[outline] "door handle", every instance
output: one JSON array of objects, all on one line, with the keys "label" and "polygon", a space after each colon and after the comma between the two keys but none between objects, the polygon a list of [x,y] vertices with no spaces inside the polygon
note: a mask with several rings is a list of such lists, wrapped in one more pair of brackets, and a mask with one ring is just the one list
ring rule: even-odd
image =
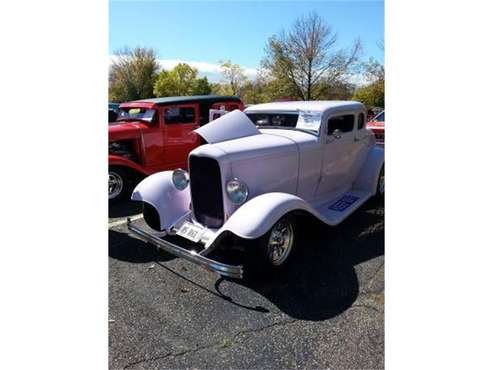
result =
[{"label": "door handle", "polygon": [[357,142],[361,140],[361,139],[355,137],[354,140],[354,142]]}]

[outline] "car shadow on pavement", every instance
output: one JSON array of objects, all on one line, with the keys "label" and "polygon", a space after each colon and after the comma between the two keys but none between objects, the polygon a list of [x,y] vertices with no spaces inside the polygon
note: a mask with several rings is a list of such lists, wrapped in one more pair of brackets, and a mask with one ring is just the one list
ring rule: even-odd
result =
[{"label": "car shadow on pavement", "polygon": [[130,216],[138,214],[142,212],[142,206],[141,202],[134,201],[130,200],[123,200],[119,202],[114,204],[110,203],[108,207],[108,216],[111,218],[123,217]]},{"label": "car shadow on pavement", "polygon": [[[253,278],[248,278],[241,280],[228,280],[233,283],[245,286],[263,296],[275,305],[279,310],[296,319],[316,321],[325,320],[338,315],[348,309],[358,297],[360,290],[360,284],[355,269],[356,265],[384,254],[384,234],[383,225],[375,230],[368,231],[368,226],[383,221],[383,216],[367,211],[375,204],[372,203],[358,211],[338,227],[332,228],[312,219],[301,224],[302,242],[288,267],[278,275]],[[225,278],[219,278],[216,288],[220,293],[221,281]]]}]

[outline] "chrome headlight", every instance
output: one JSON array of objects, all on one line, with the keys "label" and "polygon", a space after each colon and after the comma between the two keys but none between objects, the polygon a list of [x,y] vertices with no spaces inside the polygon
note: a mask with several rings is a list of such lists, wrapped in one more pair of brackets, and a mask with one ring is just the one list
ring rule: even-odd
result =
[{"label": "chrome headlight", "polygon": [[188,186],[189,182],[189,175],[186,170],[181,169],[177,169],[173,171],[172,177],[172,181],[175,187],[179,190],[183,190]]},{"label": "chrome headlight", "polygon": [[230,201],[236,205],[240,205],[246,201],[249,193],[247,185],[243,182],[235,178],[235,179],[231,180],[226,183],[226,191]]}]

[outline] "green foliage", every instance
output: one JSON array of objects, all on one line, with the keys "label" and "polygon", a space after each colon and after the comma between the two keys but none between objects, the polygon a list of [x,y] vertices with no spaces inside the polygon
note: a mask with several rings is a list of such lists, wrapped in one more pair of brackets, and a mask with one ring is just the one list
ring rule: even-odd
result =
[{"label": "green foliage", "polygon": [[352,98],[363,103],[368,107],[379,107],[384,108],[385,102],[385,73],[384,66],[373,59],[371,59],[364,65],[365,71],[365,77],[371,82],[367,85],[356,90]]},{"label": "green foliage", "polygon": [[323,100],[350,100],[355,92],[355,86],[351,83],[341,78],[332,81],[328,79],[324,79],[318,84],[314,90],[314,94],[318,99]]},{"label": "green foliage", "polygon": [[212,91],[213,94],[226,96],[233,95],[234,95],[230,85],[229,84],[219,83],[215,83],[211,85]]},{"label": "green foliage", "polygon": [[210,94],[212,90],[211,86],[208,81],[207,77],[205,77],[197,79],[196,83],[193,89],[193,95],[208,95]]},{"label": "green foliage", "polygon": [[[220,61],[221,65],[221,73],[227,85],[229,85],[228,94],[224,95],[240,95],[241,89],[243,85],[247,80],[247,78],[243,70],[240,65],[232,63],[229,59],[225,61]],[[226,89],[224,86],[223,88],[225,91]]]},{"label": "green foliage", "polygon": [[153,87],[159,67],[156,59],[156,55],[154,49],[148,49],[138,47],[132,50],[127,49],[117,52],[116,59],[110,67],[109,76],[109,101],[120,102],[153,97]]},{"label": "green foliage", "polygon": [[379,107],[384,108],[385,103],[385,99],[384,80],[380,79],[367,86],[357,89],[352,98],[352,99],[360,102],[364,104],[368,107]]},{"label": "green foliage", "polygon": [[154,94],[161,97],[172,96],[208,95],[211,91],[211,87],[206,77],[202,78],[197,78],[198,74],[198,70],[185,63],[180,63],[171,70],[169,71],[164,70],[160,72],[154,86]]}]

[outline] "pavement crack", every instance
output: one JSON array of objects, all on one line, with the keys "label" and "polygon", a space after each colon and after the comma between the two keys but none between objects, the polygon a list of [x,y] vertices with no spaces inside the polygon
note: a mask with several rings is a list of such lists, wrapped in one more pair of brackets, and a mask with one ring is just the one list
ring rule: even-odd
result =
[{"label": "pavement crack", "polygon": [[363,308],[371,310],[378,313],[381,313],[381,311],[375,307],[370,305],[362,304],[357,304],[352,306],[348,309],[361,308]]},{"label": "pavement crack", "polygon": [[127,369],[136,365],[147,362],[152,361],[154,361],[168,357],[172,354],[172,352],[168,352],[168,353],[151,357],[152,358],[146,358],[142,359],[129,363],[123,367],[125,368],[123,369]]},{"label": "pavement crack", "polygon": [[365,285],[368,287],[370,287],[375,279],[378,275],[382,268],[384,268],[385,262],[386,261],[382,262],[373,275]]},{"label": "pavement crack", "polygon": [[183,356],[194,353],[199,351],[206,350],[212,348],[225,348],[232,347],[240,336],[247,335],[252,333],[256,333],[278,326],[282,326],[291,324],[300,320],[294,319],[289,319],[287,320],[279,321],[259,328],[249,329],[239,331],[229,338],[210,344],[187,349],[176,353],[170,352],[164,354],[138,360],[127,364],[124,368],[125,369],[144,363],[149,362],[160,360],[168,358],[175,358]]}]

